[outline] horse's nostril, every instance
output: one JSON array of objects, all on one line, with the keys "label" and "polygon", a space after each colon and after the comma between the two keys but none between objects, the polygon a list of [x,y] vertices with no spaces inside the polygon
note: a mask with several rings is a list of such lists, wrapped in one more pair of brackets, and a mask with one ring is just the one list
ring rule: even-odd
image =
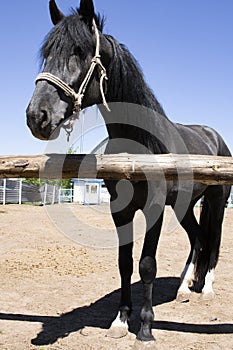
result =
[{"label": "horse's nostril", "polygon": [[49,125],[50,121],[49,115],[47,111],[45,110],[41,110],[40,115],[41,126],[42,128],[46,128]]}]

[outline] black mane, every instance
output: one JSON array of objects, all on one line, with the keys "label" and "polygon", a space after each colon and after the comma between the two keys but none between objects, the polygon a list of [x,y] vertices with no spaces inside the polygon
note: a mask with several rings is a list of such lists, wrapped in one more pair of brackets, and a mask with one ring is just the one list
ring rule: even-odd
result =
[{"label": "black mane", "polygon": [[108,100],[112,102],[126,102],[141,105],[154,110],[160,114],[165,116],[164,110],[155,97],[152,91],[149,87],[145,81],[142,71],[138,63],[132,55],[124,45],[120,44],[111,36],[105,35],[107,39],[111,42],[114,52],[113,58],[109,68],[108,77],[109,77],[108,86]]},{"label": "black mane", "polygon": [[[89,52],[90,50],[94,50],[94,44],[91,33],[83,18],[79,14],[79,9],[71,9],[71,14],[68,16],[63,18],[61,22],[52,29],[45,38],[40,51],[41,65],[43,62],[49,55],[55,56],[54,57],[58,56],[62,62],[69,59],[70,55],[77,52],[81,55],[85,56],[86,52]],[[102,33],[105,21],[105,17],[99,14],[95,14],[95,21],[98,28]]]}]

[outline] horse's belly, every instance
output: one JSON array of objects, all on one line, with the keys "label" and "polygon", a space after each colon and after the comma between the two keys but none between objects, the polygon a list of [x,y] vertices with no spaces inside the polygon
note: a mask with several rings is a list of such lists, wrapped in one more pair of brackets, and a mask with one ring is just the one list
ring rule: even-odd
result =
[{"label": "horse's belly", "polygon": [[202,195],[207,187],[208,186],[198,183],[193,183],[186,181],[181,181],[177,182],[168,182],[167,185],[167,190],[166,205],[172,205],[170,206],[180,205],[182,206],[183,204],[187,205],[192,202],[196,200],[197,201]]}]

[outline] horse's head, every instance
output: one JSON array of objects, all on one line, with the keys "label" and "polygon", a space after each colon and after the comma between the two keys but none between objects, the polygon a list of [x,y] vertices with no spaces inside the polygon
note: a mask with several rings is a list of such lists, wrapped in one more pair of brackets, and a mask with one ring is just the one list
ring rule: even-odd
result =
[{"label": "horse's head", "polygon": [[47,37],[42,48],[43,68],[43,73],[38,76],[34,93],[27,109],[27,123],[33,134],[37,138],[46,140],[56,138],[59,134],[59,126],[74,113],[78,112],[79,108],[84,108],[96,104],[101,103],[104,98],[103,85],[106,78],[106,70],[110,62],[112,53],[112,48],[110,43],[105,36],[100,33],[102,29],[103,23],[99,16],[95,15],[94,8],[92,0],[81,0],[79,9],[66,18],[59,9],[54,0],[50,0],[50,14],[54,27]]}]

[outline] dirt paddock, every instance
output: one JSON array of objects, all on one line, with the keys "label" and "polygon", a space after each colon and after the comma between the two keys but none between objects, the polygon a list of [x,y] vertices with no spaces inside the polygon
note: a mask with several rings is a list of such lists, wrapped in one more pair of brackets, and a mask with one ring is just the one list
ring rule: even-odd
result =
[{"label": "dirt paddock", "polygon": [[[113,225],[107,205],[97,208],[66,204],[62,206],[54,206],[48,210],[44,207],[9,205],[0,207],[1,224],[0,229],[0,296],[1,300],[0,313],[0,350],[27,350],[31,349],[44,350],[57,350],[62,349],[73,350],[82,349],[86,350],[130,349],[134,348],[136,334],[139,327],[139,314],[142,301],[142,295],[138,272],[138,263],[143,240],[138,236],[134,247],[135,267],[132,281],[133,307],[129,333],[125,338],[113,339],[106,336],[107,330],[116,313],[119,300],[119,289],[120,283],[117,265],[117,250],[113,238],[112,248],[100,246],[105,232],[111,232],[115,238]],[[219,263],[216,272],[215,290],[216,296],[212,302],[201,301],[199,295],[193,293],[188,303],[176,303],[175,298],[179,282],[179,277],[187,257],[189,247],[186,235],[171,217],[171,212],[168,208],[165,217],[165,221],[157,255],[158,273],[154,286],[153,302],[155,314],[155,321],[153,325],[153,333],[156,338],[156,350],[206,350],[233,349],[233,239],[232,231],[233,209],[227,209],[224,222],[223,236]],[[139,213],[135,224],[140,236],[144,229],[144,221]],[[69,214],[77,219],[77,225],[74,226]],[[64,231],[66,227],[71,233],[71,240]],[[91,243],[94,236],[98,244]]]}]

